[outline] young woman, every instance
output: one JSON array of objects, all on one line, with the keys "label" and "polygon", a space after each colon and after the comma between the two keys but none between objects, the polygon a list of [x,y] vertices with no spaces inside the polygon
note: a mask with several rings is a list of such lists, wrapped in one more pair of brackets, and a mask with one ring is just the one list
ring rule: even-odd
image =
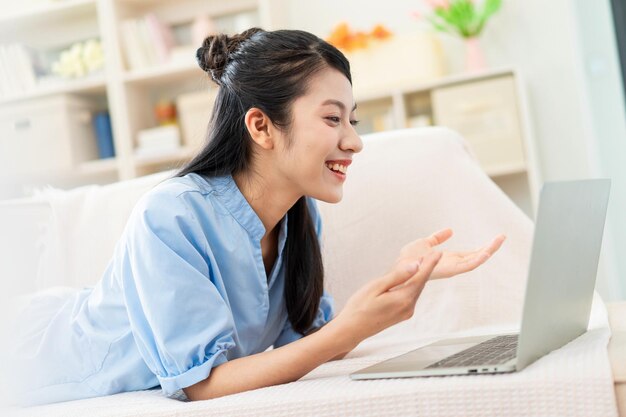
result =
[{"label": "young woman", "polygon": [[360,289],[335,318],[331,298],[323,289],[323,269],[319,243],[321,224],[315,200],[339,203],[352,159],[364,146],[354,130],[356,105],[353,101],[349,63],[340,51],[314,35],[301,31],[265,31],[254,28],[235,36],[208,36],[197,54],[199,64],[219,86],[205,148],[175,177],[163,182],[145,195],[134,209],[105,274],[94,288],[84,289],[48,305],[48,312],[30,321],[20,348],[20,367],[26,366],[35,378],[28,378],[21,398],[27,403],[38,404],[97,396],[161,386],[167,395],[182,390],[190,400],[201,400],[296,380],[326,361],[344,356],[363,340],[411,316],[420,293],[428,279],[448,277],[474,269],[488,259],[502,244],[502,235],[483,248],[467,253],[441,253],[434,248],[452,235],[448,229],[406,245],[389,272]]}]

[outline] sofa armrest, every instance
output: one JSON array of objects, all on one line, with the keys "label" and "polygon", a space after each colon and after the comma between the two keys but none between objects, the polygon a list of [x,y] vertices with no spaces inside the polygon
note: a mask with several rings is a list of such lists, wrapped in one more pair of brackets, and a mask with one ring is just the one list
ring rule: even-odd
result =
[{"label": "sofa armrest", "polygon": [[11,296],[36,291],[36,278],[42,246],[42,235],[49,220],[51,208],[47,202],[34,198],[8,200],[0,202],[0,259],[1,296]]}]

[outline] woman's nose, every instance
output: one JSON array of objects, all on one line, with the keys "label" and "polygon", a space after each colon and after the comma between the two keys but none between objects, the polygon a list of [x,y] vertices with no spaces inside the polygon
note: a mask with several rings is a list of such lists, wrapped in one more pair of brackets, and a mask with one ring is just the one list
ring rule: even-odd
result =
[{"label": "woman's nose", "polygon": [[355,153],[357,153],[361,151],[363,147],[363,143],[360,137],[356,131],[352,126],[347,135],[343,139],[339,147],[343,150],[349,150]]}]

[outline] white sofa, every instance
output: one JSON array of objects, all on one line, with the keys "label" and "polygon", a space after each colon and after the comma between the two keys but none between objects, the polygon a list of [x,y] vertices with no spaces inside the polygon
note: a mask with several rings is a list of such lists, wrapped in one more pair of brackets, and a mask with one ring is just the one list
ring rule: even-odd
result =
[{"label": "white sofa", "polygon": [[[421,296],[412,319],[397,325],[368,340],[342,360],[324,364],[299,381],[207,401],[191,403],[166,397],[157,389],[30,408],[11,407],[5,412],[17,415],[75,416],[256,415],[274,416],[409,415],[543,415],[618,416],[618,409],[626,417],[626,326],[626,308],[623,303],[608,306],[614,335],[607,349],[610,334],[605,305],[596,296],[589,333],[541,359],[518,374],[486,376],[351,381],[347,374],[368,365],[448,335],[477,334],[519,329],[533,224],[480,169],[462,137],[446,128],[420,128],[364,136],[364,151],[356,156],[348,174],[343,201],[336,205],[319,203],[324,223],[324,256],[328,290],[334,295],[338,311],[352,293],[368,280],[385,272],[403,244],[444,227],[453,227],[455,235],[444,247],[457,249],[478,247],[500,232],[509,237],[499,252],[482,268],[452,279],[429,282]],[[21,295],[55,286],[90,286],[99,278],[136,200],[170,172],[105,186],[90,186],[68,191],[48,189],[29,199],[0,202],[2,305],[8,310]]]}]

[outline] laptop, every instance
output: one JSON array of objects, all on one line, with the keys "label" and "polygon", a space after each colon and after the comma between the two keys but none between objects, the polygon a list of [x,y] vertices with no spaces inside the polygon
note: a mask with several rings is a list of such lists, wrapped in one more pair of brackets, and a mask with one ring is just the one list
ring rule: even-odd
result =
[{"label": "laptop", "polygon": [[495,373],[503,373],[519,371],[548,353],[561,347],[586,332],[589,321],[610,188],[609,178],[572,181],[548,182],[541,188],[520,331],[519,334],[508,334],[464,337],[439,341],[355,372],[349,376],[354,380],[390,378]]}]

